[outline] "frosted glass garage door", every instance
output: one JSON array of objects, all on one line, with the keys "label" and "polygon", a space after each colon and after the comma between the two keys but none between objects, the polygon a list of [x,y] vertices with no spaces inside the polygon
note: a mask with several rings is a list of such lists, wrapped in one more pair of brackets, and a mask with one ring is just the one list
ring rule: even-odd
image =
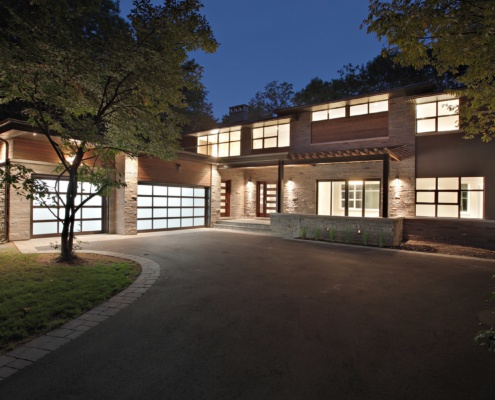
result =
[{"label": "frosted glass garage door", "polygon": [[206,215],[206,188],[199,188],[183,187],[147,184],[138,184],[137,227],[138,231],[142,231],[204,227]]},{"label": "frosted glass garage door", "polygon": [[[67,188],[68,182],[62,180],[58,182],[54,179],[39,179],[46,183],[50,190],[50,194],[49,198],[45,198],[44,202],[38,199],[34,199],[32,203],[32,236],[55,235],[61,234],[63,227],[61,222],[57,220],[57,216],[63,219],[65,214],[64,203],[66,199]],[[101,233],[103,230],[103,200],[101,196],[94,196],[76,213],[74,231],[77,233]],[[79,183],[78,194],[76,198],[76,206],[89,197],[90,193],[95,193],[96,189],[94,186],[88,183]],[[57,199],[57,193],[61,196]]]}]

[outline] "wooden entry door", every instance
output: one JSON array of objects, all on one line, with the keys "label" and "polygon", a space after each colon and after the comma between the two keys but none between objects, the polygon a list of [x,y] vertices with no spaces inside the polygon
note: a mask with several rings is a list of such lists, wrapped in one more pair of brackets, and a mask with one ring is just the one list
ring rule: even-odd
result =
[{"label": "wooden entry door", "polygon": [[271,182],[257,182],[257,198],[256,217],[269,217],[270,213],[276,213],[277,193],[277,183]]},{"label": "wooden entry door", "polygon": [[230,203],[231,185],[231,181],[229,180],[227,181],[222,181],[221,184],[221,212],[220,216],[223,217],[230,217]]}]

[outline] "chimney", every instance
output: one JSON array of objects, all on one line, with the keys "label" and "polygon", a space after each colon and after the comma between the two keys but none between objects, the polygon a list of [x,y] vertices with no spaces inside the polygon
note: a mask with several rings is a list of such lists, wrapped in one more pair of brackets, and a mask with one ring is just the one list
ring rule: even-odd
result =
[{"label": "chimney", "polygon": [[244,104],[236,106],[230,107],[229,108],[229,123],[233,123],[242,122],[248,121],[248,106]]}]

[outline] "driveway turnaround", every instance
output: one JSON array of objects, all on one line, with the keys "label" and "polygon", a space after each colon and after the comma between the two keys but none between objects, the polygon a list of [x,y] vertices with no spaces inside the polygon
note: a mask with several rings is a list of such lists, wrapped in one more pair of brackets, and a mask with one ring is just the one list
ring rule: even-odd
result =
[{"label": "driveway turnaround", "polygon": [[140,235],[118,240],[92,240],[84,249],[125,253],[154,260],[161,266],[161,274],[154,286],[132,304],[89,331],[0,383],[0,398],[5,400],[26,399],[136,399],[211,400],[410,399],[495,399],[495,356],[473,344],[473,336],[480,328],[478,314],[493,307],[488,300],[495,270],[495,261],[483,260],[281,239],[277,237],[211,229]]}]

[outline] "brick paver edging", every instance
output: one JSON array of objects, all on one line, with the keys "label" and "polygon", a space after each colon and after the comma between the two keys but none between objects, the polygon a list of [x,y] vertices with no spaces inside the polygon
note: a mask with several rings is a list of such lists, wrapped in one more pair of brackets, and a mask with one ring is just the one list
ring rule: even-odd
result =
[{"label": "brick paver edging", "polygon": [[[84,333],[126,307],[144,294],[156,281],[160,275],[160,266],[152,260],[136,256],[118,253],[102,251],[79,251],[83,253],[93,253],[105,255],[132,260],[140,264],[142,268],[140,276],[128,287],[102,304],[96,307],[75,319],[61,326],[0,357],[0,382],[4,379],[78,337]],[[38,253],[50,253],[50,251],[44,251]]]}]

